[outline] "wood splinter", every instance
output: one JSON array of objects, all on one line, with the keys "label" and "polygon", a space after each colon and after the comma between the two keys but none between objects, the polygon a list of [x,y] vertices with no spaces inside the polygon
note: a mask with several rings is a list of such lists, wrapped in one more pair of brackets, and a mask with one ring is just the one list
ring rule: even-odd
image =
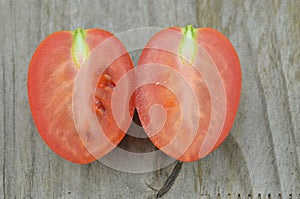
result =
[{"label": "wood splinter", "polygon": [[160,198],[168,192],[171,188],[175,181],[178,176],[179,172],[181,171],[183,162],[179,161],[177,161],[176,165],[167,179],[161,189],[157,190],[152,187],[146,183],[146,185],[150,188],[155,191],[158,191],[155,198],[157,199]]}]

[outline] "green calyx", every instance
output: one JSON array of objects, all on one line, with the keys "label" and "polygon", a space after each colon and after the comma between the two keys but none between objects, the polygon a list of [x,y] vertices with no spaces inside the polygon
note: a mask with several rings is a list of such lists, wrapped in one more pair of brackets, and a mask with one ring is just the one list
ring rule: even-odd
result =
[{"label": "green calyx", "polygon": [[73,60],[78,68],[83,65],[86,61],[89,55],[89,48],[87,44],[85,39],[86,35],[86,31],[80,28],[77,28],[76,30],[72,32],[73,36],[73,41],[71,51]]},{"label": "green calyx", "polygon": [[179,49],[179,54],[182,62],[188,62],[193,63],[195,60],[198,48],[198,45],[196,40],[197,32],[195,28],[191,25],[187,25],[186,27],[182,29],[183,36],[180,42]]}]

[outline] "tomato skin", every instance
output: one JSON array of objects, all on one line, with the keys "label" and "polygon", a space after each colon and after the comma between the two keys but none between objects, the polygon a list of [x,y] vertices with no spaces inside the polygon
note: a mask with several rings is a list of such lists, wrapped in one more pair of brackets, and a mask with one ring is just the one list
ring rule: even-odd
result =
[{"label": "tomato skin", "polygon": [[215,145],[213,150],[217,148],[225,139],[229,133],[232,126],[234,122],[235,117],[237,113],[239,104],[242,86],[242,73],[239,59],[237,54],[234,48],[228,39],[224,35],[217,31],[213,29],[207,28],[199,28],[198,33],[197,42],[201,44],[207,51],[214,61],[218,67],[226,86],[225,86],[227,101],[226,114],[225,123],[220,137]]},{"label": "tomato skin", "polygon": [[[195,58],[192,54],[189,61],[183,61],[181,57],[182,39],[185,30],[178,27],[171,27],[158,32],[146,45],[140,57],[139,63],[139,67],[147,68],[146,64],[153,64],[148,67],[154,67],[155,64],[160,64],[168,67],[182,75],[193,90],[198,101],[197,104],[190,103],[190,106],[183,106],[175,100],[177,96],[185,96],[184,88],[178,89],[178,93],[175,93],[175,97],[165,88],[160,87],[161,82],[154,86],[154,84],[139,88],[136,94],[136,106],[142,124],[151,140],[155,146],[170,156],[181,161],[188,162],[195,161],[205,156],[219,146],[224,140],[228,134],[233,123],[238,107],[241,89],[241,71],[239,59],[234,49],[228,39],[216,30],[205,28],[195,29],[194,40],[198,46],[198,50],[195,50]],[[149,114],[150,107],[155,104],[161,104],[167,110],[165,126],[158,132],[153,133],[153,130],[146,130],[151,120]],[[196,70],[204,59],[211,60],[207,67],[214,66],[217,71],[215,79],[219,75],[220,80],[223,84],[224,91],[224,95],[218,93],[223,89],[221,88],[214,91],[209,90],[209,83],[206,78],[211,78],[198,70]],[[189,120],[185,120],[181,127],[178,123],[182,122],[183,120],[180,114],[180,107],[186,107],[189,109],[181,109],[181,113],[186,112],[193,114],[193,106],[195,111],[199,111],[199,120],[197,134],[191,132],[193,127],[188,125],[186,121],[193,120],[196,115],[191,116]],[[213,113],[213,109],[216,99],[215,94],[224,97],[223,101],[217,109]],[[169,85],[177,85],[174,87],[180,87],[179,82],[171,78],[165,78]],[[142,75],[137,72],[138,79],[148,78],[144,74]],[[218,109],[224,113],[219,116],[215,114]],[[171,109],[164,105],[175,103]],[[214,133],[212,137],[205,139],[209,133]],[[169,74],[161,72],[160,76],[168,76]],[[218,127],[212,128],[218,125],[223,128],[217,132]],[[216,119],[216,117],[223,117],[223,119]],[[205,142],[212,142],[211,146]],[[219,124],[215,125],[216,120]],[[199,109],[195,106],[199,105]]]},{"label": "tomato skin", "polygon": [[[113,149],[113,145],[117,145],[126,134],[122,130],[115,127],[111,114],[105,116],[100,121],[111,121],[102,128],[104,133],[109,135],[108,139],[112,142],[108,145],[106,140],[99,140],[96,146],[88,146],[90,143],[84,143],[83,138],[79,136],[74,122],[74,118],[72,106],[75,81],[80,67],[86,66],[77,66],[74,62],[72,55],[73,33],[70,31],[59,31],[48,36],[37,48],[31,60],[28,72],[28,79],[27,83],[29,103],[33,118],[39,133],[48,146],[56,153],[65,159],[78,164],[86,164],[95,161]],[[114,35],[104,30],[94,28],[86,30],[85,40],[91,52],[107,39],[111,39],[119,44],[115,48],[121,48],[125,52],[125,48],[121,43]],[[131,60],[128,54],[126,53],[109,65],[104,73],[110,75],[114,82],[117,82],[121,75],[133,67]],[[101,96],[101,100],[107,105],[106,109],[107,113],[111,110],[108,102],[113,89],[99,88],[98,92],[102,93],[106,89],[105,96]],[[93,148],[97,152],[91,152],[88,148]],[[133,112],[133,104],[130,105],[131,112]],[[95,103],[89,106],[94,107]],[[101,79],[101,75],[97,78]],[[105,55],[101,54],[100,57]]]}]

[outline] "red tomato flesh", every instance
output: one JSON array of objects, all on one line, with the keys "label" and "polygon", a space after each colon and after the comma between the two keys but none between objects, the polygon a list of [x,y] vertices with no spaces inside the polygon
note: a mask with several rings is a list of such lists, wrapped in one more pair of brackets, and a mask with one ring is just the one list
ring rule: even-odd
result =
[{"label": "red tomato flesh", "polygon": [[[100,29],[89,29],[85,31],[77,29],[82,35],[85,43],[88,49],[88,55],[83,63],[76,63],[72,51],[72,45],[75,43],[74,32],[68,31],[62,31],[54,33],[49,36],[39,45],[34,54],[30,63],[28,74],[28,92],[29,102],[33,118],[37,128],[42,138],[52,150],[60,156],[75,163],[86,164],[98,159],[109,152],[121,141],[125,134],[124,129],[119,129],[112,116],[111,103],[111,95],[120,77],[133,67],[131,60],[125,48],[122,44],[115,36],[108,32]],[[128,108],[132,117],[134,106],[132,101]],[[85,54],[77,60],[81,61],[85,59]],[[82,45],[77,54],[81,55]],[[103,130],[99,130],[99,125]],[[115,59],[108,60],[110,57]],[[88,80],[93,83],[88,83]]]},{"label": "red tomato flesh", "polygon": [[[138,85],[142,85],[139,81],[149,78],[158,82],[138,87],[136,94],[136,107],[142,124],[146,132],[155,146],[170,156],[176,159],[187,162],[195,161],[205,156],[219,146],[224,140],[228,134],[233,124],[238,107],[241,89],[241,71],[239,59],[233,47],[228,39],[216,30],[205,28],[194,29],[190,25],[185,28],[173,27],[165,29],[157,33],[146,45],[140,57],[138,69],[136,71]],[[157,120],[164,121],[164,124],[156,124]],[[157,107],[158,104],[161,108],[160,110],[150,107]],[[153,70],[151,69],[160,67],[169,69],[157,69]],[[187,84],[183,85],[184,80]]]}]

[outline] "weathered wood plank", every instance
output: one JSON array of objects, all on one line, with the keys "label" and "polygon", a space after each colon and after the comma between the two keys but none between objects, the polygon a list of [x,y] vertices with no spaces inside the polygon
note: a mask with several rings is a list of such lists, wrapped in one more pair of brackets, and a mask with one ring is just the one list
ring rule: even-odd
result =
[{"label": "weathered wood plank", "polygon": [[[243,88],[240,106],[236,121],[230,135],[221,147],[205,158],[195,163],[185,163],[174,185],[164,198],[217,198],[219,193],[221,198],[227,198],[229,192],[231,198],[237,198],[239,193],[242,198],[246,198],[249,194],[255,198],[268,198],[269,193],[275,199],[280,192],[283,198],[289,198],[290,192],[293,197],[299,197],[300,187],[300,44],[300,25],[299,4],[296,0],[286,1],[281,0],[267,1],[239,1],[235,0],[223,1],[198,1],[160,0],[156,1],[130,0],[118,1],[98,0],[84,1],[78,0],[61,1],[57,0],[49,1],[8,1],[2,0],[0,6],[1,37],[0,100],[0,123],[1,127],[0,140],[0,169],[0,198],[152,198],[155,193],[144,182],[159,190],[174,164],[155,172],[136,174],[117,171],[97,162],[87,165],[76,165],[63,160],[52,152],[41,139],[35,128],[28,105],[26,83],[28,65],[33,52],[41,40],[51,33],[63,29],[87,28],[96,27],[103,28],[116,34],[129,29],[152,26],[153,27],[183,26],[190,24],[200,27],[212,27],[224,33],[232,42],[240,57],[243,73]],[[126,46],[134,45],[133,41],[126,41]],[[138,55],[133,53],[135,63],[138,59]]]},{"label": "weathered wood plank", "polygon": [[15,130],[14,121],[14,112],[15,114],[14,105],[14,99],[15,101],[14,92],[14,73],[15,75],[14,66],[14,59],[15,59],[12,45],[14,42],[13,25],[14,27],[13,21],[11,17],[11,12],[12,6],[9,1],[1,2],[2,15],[6,16],[6,19],[2,19],[2,23],[1,25],[5,31],[1,31],[1,38],[5,38],[2,45],[1,52],[3,65],[3,69],[4,77],[3,75],[4,99],[4,112],[3,116],[4,124],[4,132],[3,149],[4,147],[3,155],[4,153],[3,162],[4,166],[2,171],[3,175],[3,186],[4,190],[3,191],[4,197],[9,195],[14,196],[10,193],[13,193],[15,185],[16,185],[13,179],[17,171],[12,167],[7,166],[10,165],[14,165],[16,157],[15,155],[16,151],[14,128]]},{"label": "weathered wood plank", "polygon": [[[0,161],[0,166],[1,170],[0,175],[0,193],[4,193],[5,187],[4,188],[5,172],[5,143],[4,139],[5,127],[5,102],[4,81],[5,83],[4,78],[5,74],[4,67],[5,63],[4,59],[4,55],[1,54],[0,71],[0,77],[1,81],[0,84]],[[1,3],[0,10],[1,14],[3,12],[4,7],[3,3]],[[1,26],[4,22],[2,18],[1,17],[0,21]],[[1,31],[0,36],[3,36],[3,34]]]},{"label": "weathered wood plank", "polygon": [[[228,35],[235,46],[240,56],[243,69],[243,92],[238,117],[231,135],[237,140],[247,162],[253,193],[273,193],[280,192],[284,194],[300,192],[299,158],[297,154],[297,147],[299,147],[299,81],[296,80],[295,75],[299,69],[299,51],[300,43],[296,42],[299,32],[299,16],[295,10],[297,1],[266,1],[262,2],[247,1],[243,2],[235,1],[219,2],[218,6],[213,1],[207,10],[204,2],[199,7],[199,19],[204,19],[203,26],[215,27]],[[204,21],[206,15],[213,21]],[[215,18],[214,13],[223,13]]]}]

